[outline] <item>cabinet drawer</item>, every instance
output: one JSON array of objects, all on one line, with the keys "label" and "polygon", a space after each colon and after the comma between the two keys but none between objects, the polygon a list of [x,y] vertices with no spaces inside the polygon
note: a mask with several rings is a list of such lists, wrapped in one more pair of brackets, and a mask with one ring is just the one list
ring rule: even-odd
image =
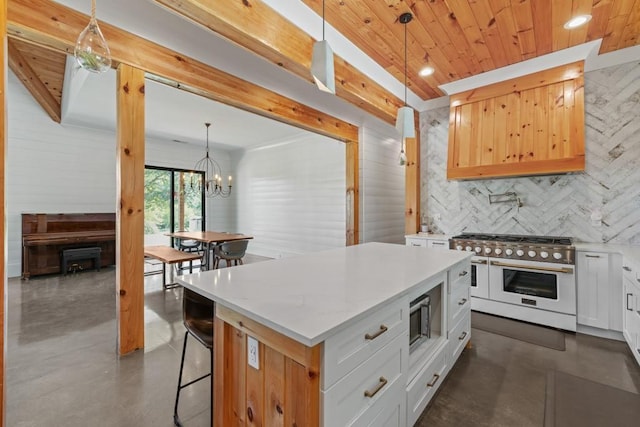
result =
[{"label": "cabinet drawer", "polygon": [[447,346],[442,346],[434,355],[430,360],[420,371],[416,377],[407,388],[407,425],[413,426],[444,379],[447,370]]},{"label": "cabinet drawer", "polygon": [[470,287],[466,285],[460,285],[452,290],[452,293],[449,297],[449,329],[455,325],[470,309]]},{"label": "cabinet drawer", "polygon": [[471,280],[471,267],[469,261],[464,261],[454,266],[450,269],[449,276],[449,282],[451,285],[452,289],[458,287],[456,286],[465,285],[470,286]]},{"label": "cabinet drawer", "polygon": [[373,314],[359,321],[353,325],[327,339],[324,345],[324,364],[322,389],[325,390],[332,386],[335,382],[366,360],[400,334],[408,341],[408,300],[400,299],[389,305],[385,306]]},{"label": "cabinet drawer", "polygon": [[406,246],[417,246],[426,247],[428,246],[427,241],[426,239],[412,238],[406,238]]},{"label": "cabinet drawer", "polygon": [[434,240],[430,239],[428,240],[427,241],[427,247],[438,249],[447,250],[449,249],[449,244],[448,240]]},{"label": "cabinet drawer", "polygon": [[324,426],[350,426],[369,425],[375,419],[381,416],[381,411],[387,410],[394,403],[406,384],[405,366],[407,359],[407,348],[404,335],[400,335],[365,362],[342,378],[328,390],[323,391],[324,411],[323,422]]},{"label": "cabinet drawer", "polygon": [[466,312],[466,313],[451,331],[449,335],[449,344],[448,342],[450,356],[449,360],[451,365],[453,365],[462,352],[465,346],[471,338],[470,310]]}]

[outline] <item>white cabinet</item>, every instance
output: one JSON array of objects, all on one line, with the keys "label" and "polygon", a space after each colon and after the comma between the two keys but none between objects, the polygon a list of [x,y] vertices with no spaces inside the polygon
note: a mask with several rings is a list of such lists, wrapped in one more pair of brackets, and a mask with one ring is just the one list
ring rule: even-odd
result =
[{"label": "white cabinet", "polygon": [[623,335],[638,364],[640,364],[640,271],[636,265],[633,265],[625,261],[623,278]]},{"label": "white cabinet", "polygon": [[405,241],[407,246],[419,246],[432,248],[445,250],[449,250],[449,242],[448,238],[444,235],[436,234],[416,234],[412,235],[405,236]]},{"label": "white cabinet", "polygon": [[406,246],[413,246],[428,247],[428,242],[426,238],[411,237],[407,237],[406,240]]},{"label": "white cabinet", "polygon": [[593,252],[586,252],[578,251],[576,263],[577,267],[577,324],[607,330],[620,332],[622,328],[622,316],[619,302],[622,295],[622,280],[620,274],[621,256],[615,253]]}]

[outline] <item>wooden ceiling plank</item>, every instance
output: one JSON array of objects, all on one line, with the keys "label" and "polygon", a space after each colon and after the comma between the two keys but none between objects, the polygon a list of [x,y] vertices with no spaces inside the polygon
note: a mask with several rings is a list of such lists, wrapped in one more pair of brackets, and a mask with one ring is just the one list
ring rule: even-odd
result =
[{"label": "wooden ceiling plank", "polygon": [[489,4],[489,0],[480,0],[469,3],[470,5],[485,42],[494,61],[496,67],[499,68],[510,64],[507,50],[503,46],[501,35],[497,27],[497,23]]},{"label": "wooden ceiling plank", "polygon": [[552,0],[537,0],[531,2],[532,12],[534,27],[534,33],[536,44],[536,55],[539,56],[551,53],[553,48],[552,31],[550,31],[549,24],[552,14]]},{"label": "wooden ceiling plank", "polygon": [[623,30],[618,44],[616,49],[622,49],[636,45],[640,42],[640,0],[636,0],[632,8],[630,13],[629,18]]},{"label": "wooden ceiling plank", "polygon": [[[164,0],[152,0],[158,4],[164,6],[187,19],[204,26],[237,43],[247,49],[302,78],[312,84],[310,69],[312,47],[315,41],[312,37],[277,13],[261,0],[245,1]],[[389,123],[395,123],[397,109],[403,105],[402,101],[366,75],[348,66],[345,60],[335,55],[334,65],[336,80],[336,95],[344,100],[357,106]]]},{"label": "wooden ceiling plank", "polygon": [[[145,70],[151,74],[163,77],[168,81],[187,85],[208,94],[210,99],[249,111],[314,132],[344,141],[358,140],[358,128],[350,124],[252,83],[243,80],[176,52],[105,23],[101,22],[100,27],[110,47],[114,66],[123,63]],[[14,37],[34,42],[62,52],[72,53],[77,36],[87,24],[89,17],[55,2],[43,0],[11,0],[8,4],[8,31]],[[365,96],[361,103],[366,104],[368,100]]]},{"label": "wooden ceiling plank", "polygon": [[564,28],[564,24],[572,17],[572,2],[568,0],[564,0],[562,1],[553,1],[551,17],[551,31],[553,43],[553,51],[564,49],[569,47],[569,40],[570,32]]},{"label": "wooden ceiling plank", "polygon": [[531,0],[522,0],[524,1],[512,2],[512,6],[514,19],[520,47],[520,51],[523,59],[530,59],[536,56],[536,46]]},{"label": "wooden ceiling plank", "polygon": [[[451,12],[445,0],[433,0],[427,4],[431,9],[437,21],[440,22],[444,33],[447,34],[458,53],[465,62],[470,75],[475,75],[484,71],[468,40],[465,35],[460,23],[455,14]],[[417,6],[425,3],[416,3]],[[466,75],[462,77],[468,77]]]},{"label": "wooden ceiling plank", "polygon": [[496,66],[491,54],[478,25],[473,15],[473,12],[470,7],[468,1],[464,0],[445,0],[445,3],[460,25],[483,71],[488,71],[493,70]]},{"label": "wooden ceiling plank", "polygon": [[61,106],[50,92],[44,83],[40,79],[27,59],[19,51],[11,39],[7,41],[8,59],[8,64],[10,68],[22,82],[27,89],[38,103],[55,122],[61,123]]},{"label": "wooden ceiling plank", "polygon": [[589,24],[587,32],[587,41],[591,41],[605,37],[606,28],[613,5],[613,0],[602,0],[593,5],[591,15],[592,13],[592,18]]},{"label": "wooden ceiling plank", "polygon": [[607,53],[618,49],[619,47],[623,32],[626,25],[635,2],[634,0],[615,0],[613,5],[607,25],[604,38],[601,46],[600,53]]},{"label": "wooden ceiling plank", "polygon": [[15,39],[11,39],[13,44],[31,66],[38,77],[42,81],[57,103],[61,105],[62,95],[62,89],[64,81],[64,74],[66,66],[66,54],[48,49],[29,43]]},{"label": "wooden ceiling plank", "polygon": [[513,11],[511,7],[510,0],[489,0],[489,4],[493,14],[495,17],[498,30],[501,37],[503,48],[504,48],[508,58],[509,64],[511,64],[522,61],[524,59],[520,50],[518,34],[516,27]]},{"label": "wooden ceiling plank", "polygon": [[[568,31],[569,33],[569,46],[575,46],[586,42],[589,28],[594,20],[592,20],[587,24]],[[592,15],[592,0],[573,0],[571,18],[580,15]]]}]

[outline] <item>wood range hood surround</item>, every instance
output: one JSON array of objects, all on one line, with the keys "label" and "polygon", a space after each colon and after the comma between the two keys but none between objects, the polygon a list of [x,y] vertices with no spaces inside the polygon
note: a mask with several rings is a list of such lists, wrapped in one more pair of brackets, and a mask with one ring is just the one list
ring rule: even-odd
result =
[{"label": "wood range hood surround", "polygon": [[456,94],[451,96],[448,151],[447,180],[462,180],[556,174],[585,171],[584,82],[584,60],[573,63]]}]

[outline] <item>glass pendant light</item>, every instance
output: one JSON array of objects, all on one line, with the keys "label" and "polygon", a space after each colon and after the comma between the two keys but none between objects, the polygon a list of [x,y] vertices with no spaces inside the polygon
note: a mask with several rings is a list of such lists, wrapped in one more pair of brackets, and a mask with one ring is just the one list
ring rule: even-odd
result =
[{"label": "glass pendant light", "polygon": [[96,0],[92,0],[91,18],[88,24],[78,37],[74,51],[74,55],[79,66],[91,72],[100,73],[107,71],[111,66],[111,55],[106,41],[101,31],[95,18],[96,4]]},{"label": "glass pendant light", "polygon": [[322,41],[316,41],[313,47],[311,67],[311,73],[318,88],[325,92],[335,94],[334,58],[332,50],[325,38],[325,2],[323,1],[322,11],[323,27]]},{"label": "glass pendant light", "polygon": [[405,24],[404,33],[404,84],[405,88],[404,97],[404,106],[398,109],[396,121],[396,129],[400,132],[401,138],[401,150],[399,160],[400,165],[405,165],[407,160],[405,152],[405,144],[406,138],[415,138],[414,110],[407,105],[407,25],[411,21],[413,17],[411,13],[403,13],[399,18],[400,23]]}]

